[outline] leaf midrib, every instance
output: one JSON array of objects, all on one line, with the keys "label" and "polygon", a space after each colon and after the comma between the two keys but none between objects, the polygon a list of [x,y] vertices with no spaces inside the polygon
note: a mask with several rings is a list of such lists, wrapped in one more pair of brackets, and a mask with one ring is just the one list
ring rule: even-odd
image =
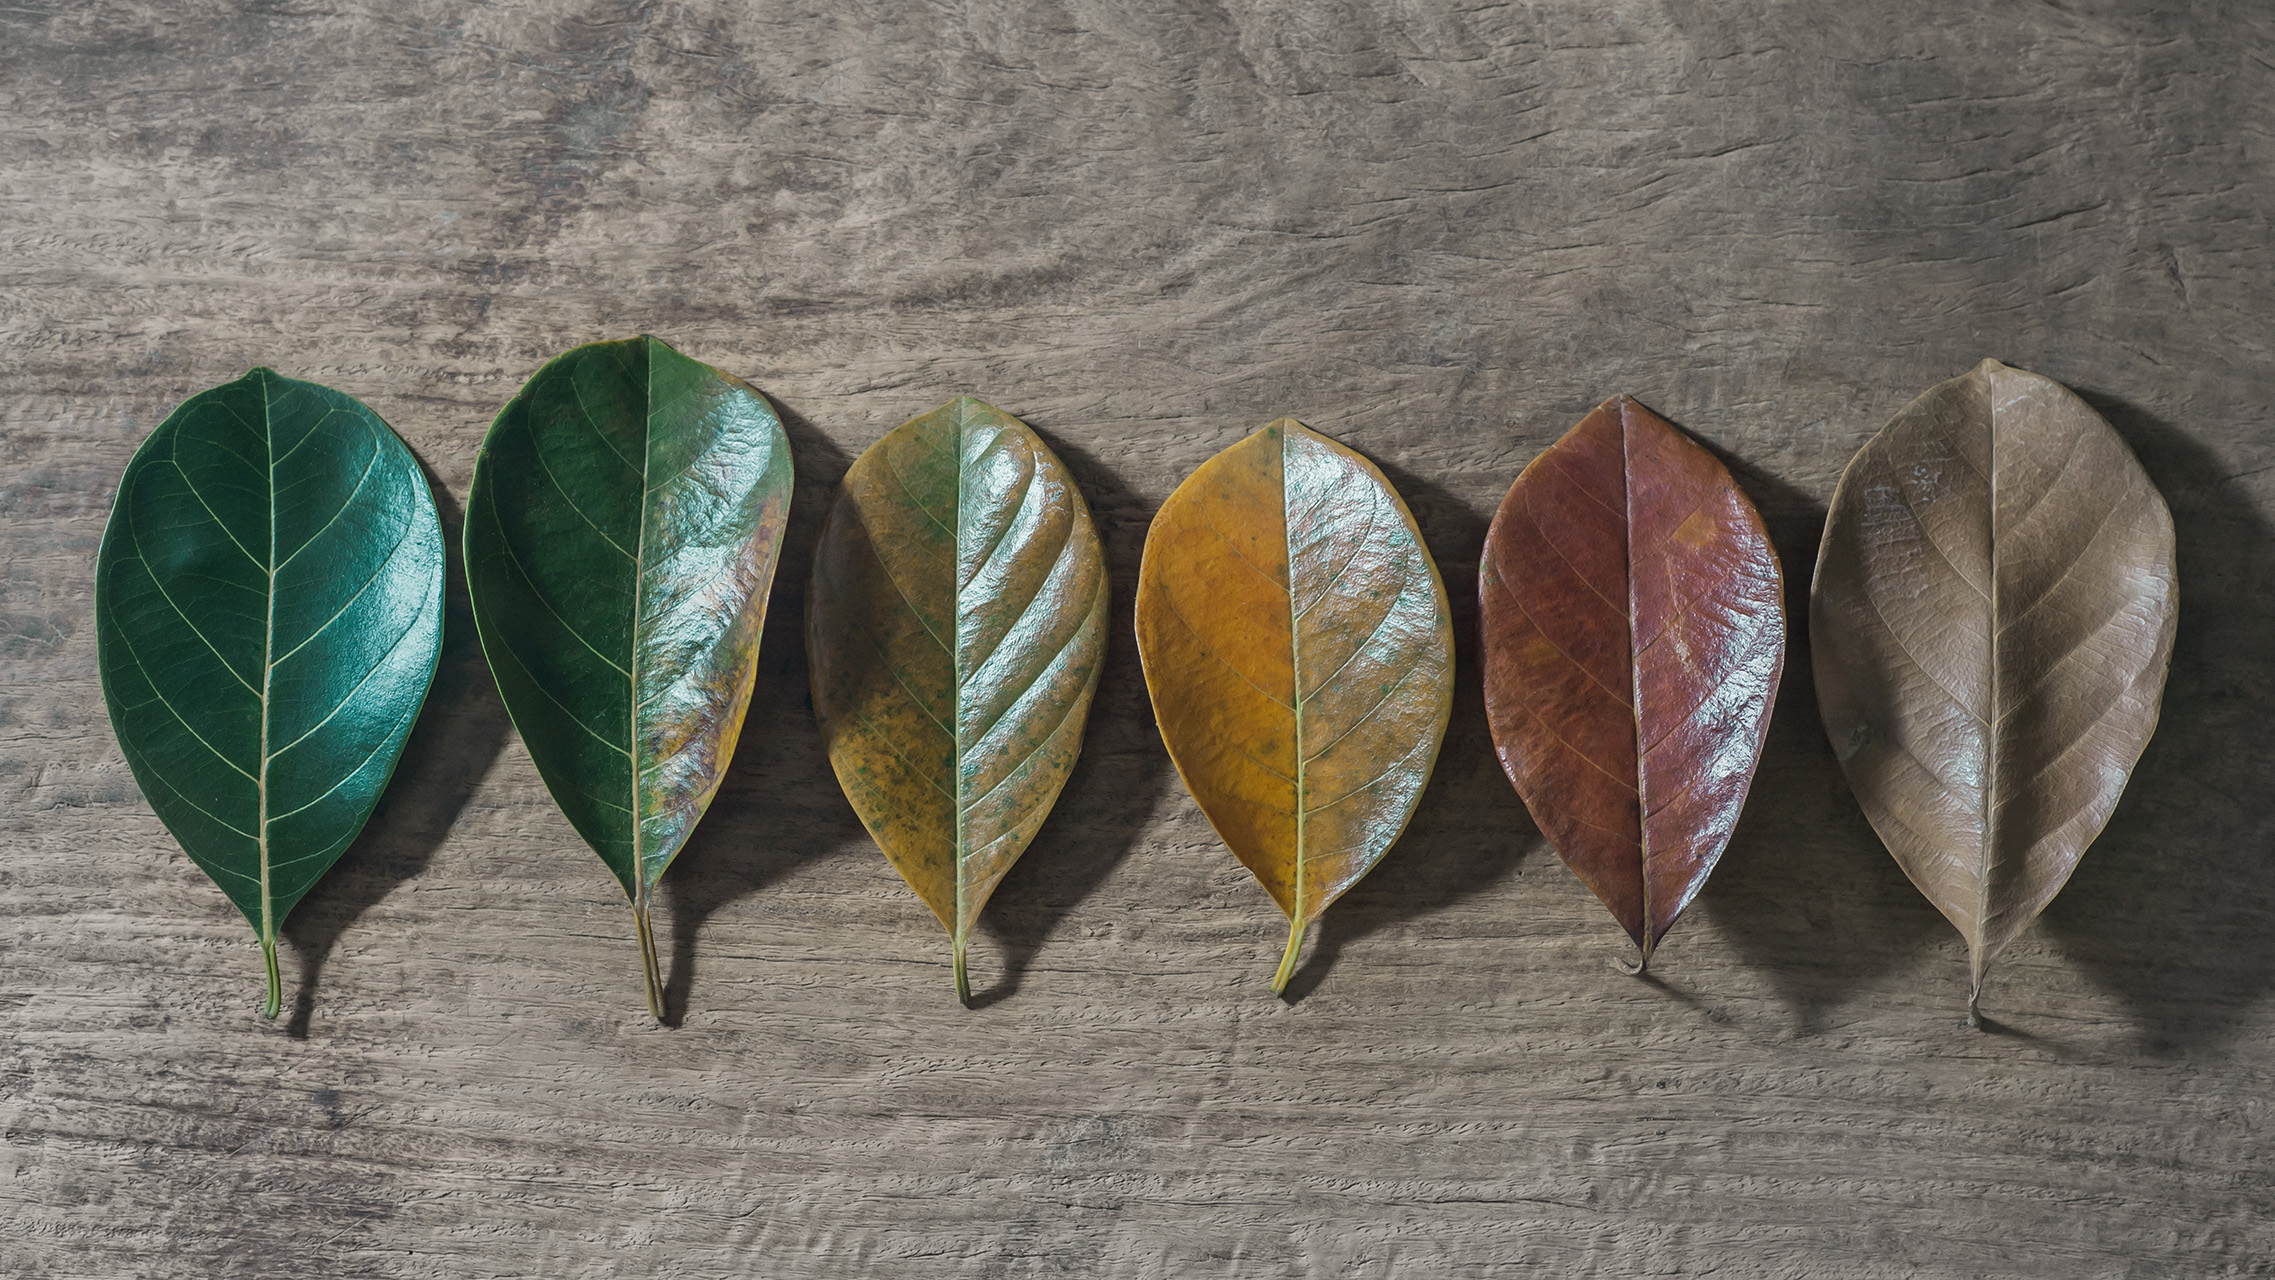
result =
[{"label": "leaf midrib", "polygon": [[955,949],[960,953],[967,942],[969,885],[966,771],[964,767],[964,711],[962,699],[965,672],[960,644],[963,607],[963,542],[967,519],[965,508],[965,432],[970,422],[971,404],[967,399],[958,399],[952,418],[956,488],[953,540],[956,588],[948,623],[951,678],[951,718],[955,731],[951,736],[954,771],[955,851]]},{"label": "leaf midrib", "polygon": [[1292,744],[1295,770],[1293,779],[1295,864],[1291,888],[1291,919],[1299,930],[1305,922],[1305,887],[1308,858],[1308,768],[1304,738],[1304,707],[1307,700],[1304,690],[1300,625],[1304,612],[1297,610],[1292,539],[1288,524],[1288,453],[1294,441],[1294,429],[1282,427],[1280,445],[1282,511],[1279,526],[1282,538],[1282,562],[1286,567],[1290,627]]},{"label": "leaf midrib", "polygon": [[1621,450],[1622,518],[1627,603],[1625,621],[1629,639],[1628,679],[1630,687],[1628,701],[1634,738],[1635,782],[1642,937],[1639,946],[1646,963],[1656,941],[1651,885],[1650,815],[1654,812],[1647,793],[1648,771],[1641,707],[1641,650],[1636,643],[1635,549],[1634,480],[1629,448],[1628,401],[1623,395],[1616,406]]},{"label": "leaf midrib", "polygon": [[264,476],[267,483],[269,549],[265,568],[267,583],[262,666],[260,752],[259,770],[256,781],[258,809],[256,846],[261,904],[261,936],[264,946],[273,947],[275,936],[274,901],[271,871],[269,803],[269,776],[273,758],[269,751],[273,714],[274,639],[276,627],[277,515],[272,390],[267,372],[259,372],[263,412],[263,432],[266,461]]},{"label": "leaf midrib", "polygon": [[[653,496],[648,487],[653,448],[654,391],[656,342],[644,337],[640,340],[644,360],[640,513],[633,552],[634,580],[627,702],[627,746],[631,848],[636,906],[644,917],[649,901],[651,881],[645,861],[639,728],[640,698],[641,614],[646,574],[645,539]],[[587,417],[598,432],[598,423],[587,411]]]},{"label": "leaf midrib", "polygon": [[1985,775],[1981,794],[1982,864],[1977,887],[1976,937],[1969,939],[1973,987],[1979,996],[1983,963],[1981,952],[1988,938],[1992,880],[1999,851],[1995,828],[1998,812],[1999,765],[2003,699],[2000,661],[2000,535],[1998,473],[1998,406],[1994,373],[1983,370],[1987,427],[1988,474],[1985,478],[1990,508],[1989,582],[1986,657],[1990,703],[1985,721]]}]

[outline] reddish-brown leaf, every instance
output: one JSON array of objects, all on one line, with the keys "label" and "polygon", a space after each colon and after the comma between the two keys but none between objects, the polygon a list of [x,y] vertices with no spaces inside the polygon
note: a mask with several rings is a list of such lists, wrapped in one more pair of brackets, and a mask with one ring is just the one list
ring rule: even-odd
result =
[{"label": "reddish-brown leaf", "polygon": [[1673,426],[1623,395],[1600,406],[1524,470],[1495,514],[1479,570],[1484,688],[1491,728],[1503,766],[1544,834],[1641,948],[1644,961],[1698,891],[1726,846],[1751,782],[1782,668],[1785,632],[1780,568],[1758,513],[1719,461]]}]

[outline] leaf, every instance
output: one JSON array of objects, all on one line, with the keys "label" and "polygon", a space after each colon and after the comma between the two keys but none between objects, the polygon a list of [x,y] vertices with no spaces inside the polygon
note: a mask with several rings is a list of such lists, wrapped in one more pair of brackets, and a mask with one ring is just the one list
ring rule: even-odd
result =
[{"label": "leaf", "polygon": [[1442,745],[1452,698],[1453,650],[1447,596],[1413,518],[1383,475],[1360,455],[1291,419],[1281,419],[1208,460],[1171,495],[1151,524],[1141,568],[1136,610],[1139,649],[1158,724],[1181,777],[1219,835],[1291,920],[1290,935],[1272,990],[1285,990],[1309,924],[1378,862],[1410,820]]},{"label": "leaf", "polygon": [[440,649],[444,556],[436,506],[417,461],[386,423],[352,396],[260,369],[187,399],[142,443],[124,473],[98,556],[95,605],[101,680],[114,730],[137,782],[170,832],[256,928],[265,959],[267,1018],[282,1007],[275,943],[281,922],[363,828],[386,785],[429,689]]},{"label": "leaf", "polygon": [[1058,457],[1020,420],[967,396],[888,432],[853,464],[826,519],[816,550],[807,622],[813,701],[830,760],[850,803],[893,865],[951,933],[956,991],[967,1000],[966,954],[972,926],[993,891],[1049,814],[1076,760],[1103,653],[1109,592],[1100,545],[1086,505]]},{"label": "leaf", "polygon": [[1835,492],[1811,592],[1813,669],[1824,725],[1864,812],[1908,876],[1966,939],[1970,955],[1969,1023],[1975,1024],[1987,964],[2048,905],[2108,819],[2156,724],[2174,636],[2177,597],[2174,531],[2166,505],[2119,435],[2087,404],[2055,381],[1986,359],[1971,372],[1933,387],[1895,416],[1851,461]]},{"label": "leaf", "polygon": [[1487,535],[1480,576],[1482,663],[1489,722],[1503,767],[1562,859],[1599,898],[1641,949],[1641,966],[1703,885],[1730,839],[1753,777],[1782,670],[1785,630],[1780,567],[1755,507],[1713,455],[1647,409],[1623,395],[1600,406],[1523,470],[1500,506]]},{"label": "leaf", "polygon": [[482,445],[467,506],[465,559],[477,630],[504,704],[553,796],[573,826],[614,874],[632,902],[652,1015],[666,1016],[649,914],[655,887],[712,800],[732,755],[751,694],[764,617],[793,488],[788,441],[772,404],[750,385],[644,336],[577,347],[541,368],[497,417]]}]

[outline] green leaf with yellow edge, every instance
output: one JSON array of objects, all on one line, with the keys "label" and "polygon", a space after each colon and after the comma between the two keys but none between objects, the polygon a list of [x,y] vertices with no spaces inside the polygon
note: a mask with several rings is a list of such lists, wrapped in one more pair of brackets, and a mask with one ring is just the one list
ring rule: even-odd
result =
[{"label": "green leaf with yellow edge", "polygon": [[950,932],[958,997],[969,999],[966,956],[972,925],[1002,877],[1033,839],[1075,764],[1103,653],[1109,592],[1100,545],[1086,505],[1058,457],[1020,420],[968,396],[893,429],[854,463],[825,521],[808,598],[808,651],[815,710],[834,770],[849,800],[890,861]]},{"label": "green leaf with yellow edge", "polygon": [[657,884],[707,808],[729,764],[750,698],[768,597],[792,496],[792,464],[786,436],[772,404],[745,382],[645,337],[579,346],[544,366],[502,411],[483,442],[467,506],[464,555],[477,630],[505,706],[557,804],[622,885],[633,906],[651,1013],[666,1016],[649,912]]},{"label": "green leaf with yellow edge", "polygon": [[1428,781],[1446,730],[1454,687],[1450,611],[1442,583],[1411,514],[1379,470],[1358,454],[1291,419],[1280,419],[1208,460],[1171,495],[1151,524],[1141,567],[1136,612],[1138,645],[1157,721],[1180,776],[1220,836],[1290,918],[1290,933],[1272,990],[1285,990],[1309,924],[1379,861],[1407,824]]}]

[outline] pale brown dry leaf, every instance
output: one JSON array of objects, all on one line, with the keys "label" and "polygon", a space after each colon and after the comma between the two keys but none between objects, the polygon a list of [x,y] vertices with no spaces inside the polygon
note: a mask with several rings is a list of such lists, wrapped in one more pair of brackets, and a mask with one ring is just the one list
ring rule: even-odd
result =
[{"label": "pale brown dry leaf", "polygon": [[2054,897],[2109,817],[2156,724],[2173,641],[2177,602],[2174,532],[2167,506],[2122,439],[2091,407],[2057,382],[1991,361],[1931,389],[1900,412],[1850,463],[1834,497],[1811,591],[1813,668],[1824,724],[1862,808],[1907,875],[1965,937],[1970,951],[1972,1023],[1988,964]]}]

